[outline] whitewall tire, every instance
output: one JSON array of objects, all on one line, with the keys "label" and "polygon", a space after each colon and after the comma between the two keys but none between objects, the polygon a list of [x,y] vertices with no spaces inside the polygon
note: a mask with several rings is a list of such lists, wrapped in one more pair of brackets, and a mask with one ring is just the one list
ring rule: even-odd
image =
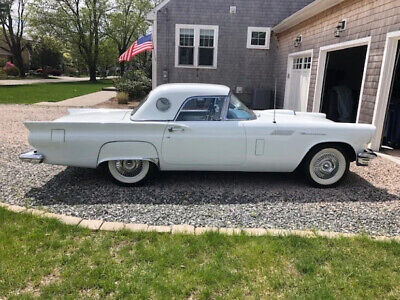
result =
[{"label": "whitewall tire", "polygon": [[344,151],[338,147],[328,147],[322,148],[320,147],[310,152],[307,157],[305,163],[305,171],[307,178],[312,185],[319,187],[332,187],[340,183],[347,174],[349,169],[349,161]]},{"label": "whitewall tire", "polygon": [[112,177],[118,184],[125,185],[135,185],[143,182],[149,177],[151,168],[151,162],[144,160],[119,160],[115,161],[108,161],[108,168],[109,172]]}]

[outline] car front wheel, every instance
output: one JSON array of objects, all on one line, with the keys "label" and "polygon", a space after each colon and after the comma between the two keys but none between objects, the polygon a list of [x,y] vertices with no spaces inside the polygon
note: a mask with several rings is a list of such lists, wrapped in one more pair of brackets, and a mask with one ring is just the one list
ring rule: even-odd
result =
[{"label": "car front wheel", "polygon": [[108,169],[110,174],[117,183],[121,185],[136,185],[145,181],[149,177],[151,168],[151,164],[149,161],[141,160],[118,160],[114,161],[108,161]]},{"label": "car front wheel", "polygon": [[332,187],[340,183],[347,174],[349,169],[349,161],[346,156],[343,150],[339,148],[333,147],[327,147],[325,148],[319,148],[315,149],[309,153],[306,159],[305,164],[305,172],[308,180],[313,186],[320,187]]}]

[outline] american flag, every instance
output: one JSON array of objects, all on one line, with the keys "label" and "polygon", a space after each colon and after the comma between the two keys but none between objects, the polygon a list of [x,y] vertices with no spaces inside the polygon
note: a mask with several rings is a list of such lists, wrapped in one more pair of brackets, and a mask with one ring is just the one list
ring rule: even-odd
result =
[{"label": "american flag", "polygon": [[152,37],[151,33],[140,38],[131,45],[119,58],[119,62],[128,61],[129,61],[136,55],[148,50],[152,50],[153,48]]}]

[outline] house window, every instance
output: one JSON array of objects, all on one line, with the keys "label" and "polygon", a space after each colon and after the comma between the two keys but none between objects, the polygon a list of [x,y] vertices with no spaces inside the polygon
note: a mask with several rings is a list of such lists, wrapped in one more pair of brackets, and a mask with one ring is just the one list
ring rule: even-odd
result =
[{"label": "house window", "polygon": [[302,57],[294,58],[293,61],[293,68],[294,70],[305,69],[311,69],[311,56],[307,57]]},{"label": "house window", "polygon": [[194,61],[194,30],[192,29],[186,29],[182,28],[179,32],[179,64],[182,65],[193,65]]},{"label": "house window", "polygon": [[303,58],[295,58],[293,61],[293,69],[302,69],[303,63]]},{"label": "house window", "polygon": [[184,25],[176,24],[176,41],[175,64],[176,67],[198,68],[217,68],[217,55],[218,33],[218,26],[202,25]]},{"label": "house window", "polygon": [[305,57],[304,59],[304,63],[303,68],[306,69],[310,69],[311,67],[311,57]]},{"label": "house window", "polygon": [[252,49],[269,49],[271,28],[267,27],[248,27],[247,44],[247,48]]},{"label": "house window", "polygon": [[199,54],[199,65],[202,66],[213,66],[214,52],[214,30],[208,30],[200,29],[200,33]]}]

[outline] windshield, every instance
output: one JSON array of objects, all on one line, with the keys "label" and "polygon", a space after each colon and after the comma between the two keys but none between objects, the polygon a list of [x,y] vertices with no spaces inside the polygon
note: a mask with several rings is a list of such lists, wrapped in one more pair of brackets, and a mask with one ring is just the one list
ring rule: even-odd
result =
[{"label": "windshield", "polygon": [[134,108],[131,113],[131,117],[135,114],[138,109],[146,102],[149,96],[148,95],[143,99],[141,100],[137,107]]},{"label": "windshield", "polygon": [[247,120],[251,120],[256,119],[256,116],[253,111],[245,106],[235,95],[231,94],[230,97],[229,107],[228,108],[227,119],[233,120],[236,119]]}]

